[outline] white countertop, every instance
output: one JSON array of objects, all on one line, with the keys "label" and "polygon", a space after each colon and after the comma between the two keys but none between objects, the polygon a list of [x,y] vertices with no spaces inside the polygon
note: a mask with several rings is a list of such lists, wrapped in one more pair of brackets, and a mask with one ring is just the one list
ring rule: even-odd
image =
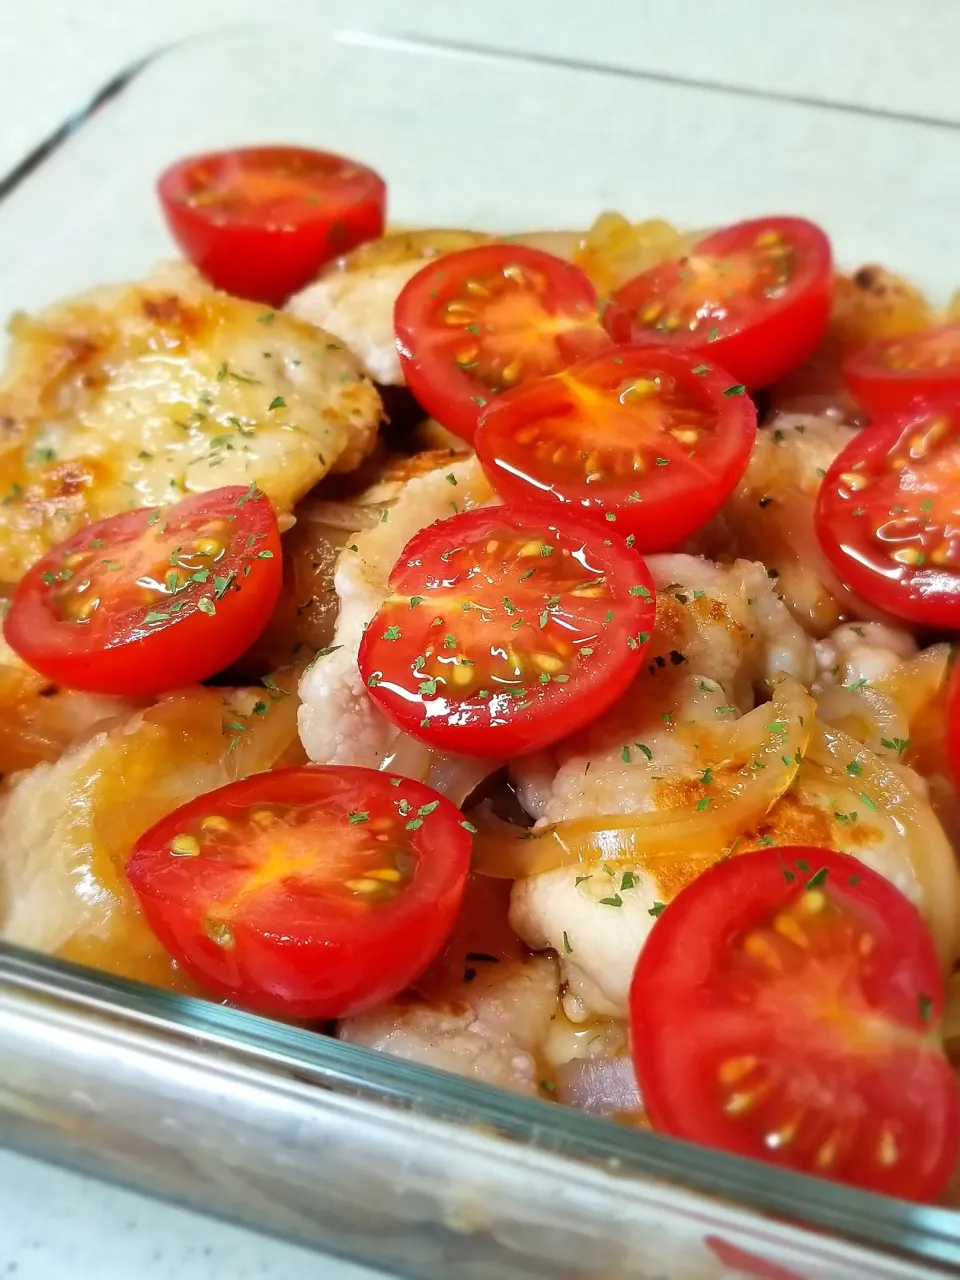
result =
[{"label": "white countertop", "polygon": [[[882,110],[888,101],[915,115],[960,118],[960,100],[952,65],[960,39],[960,6],[942,6],[942,0],[875,0],[872,6],[838,6],[834,0],[725,0],[724,5],[704,5],[702,0],[606,0],[588,7],[561,0],[487,0],[479,27],[476,6],[452,0],[326,0],[319,11],[346,27],[435,36],[645,67],[662,75],[696,76],[799,96],[825,96]],[[28,1280],[235,1280],[262,1276],[266,1280],[373,1280],[378,1273],[328,1259],[0,1150],[0,1274]],[[74,112],[112,75],[154,48],[200,32],[264,20],[261,0],[37,0],[0,2],[0,102],[4,107],[0,141],[0,176]],[[321,0],[270,0],[270,21],[297,22],[317,13]]]}]

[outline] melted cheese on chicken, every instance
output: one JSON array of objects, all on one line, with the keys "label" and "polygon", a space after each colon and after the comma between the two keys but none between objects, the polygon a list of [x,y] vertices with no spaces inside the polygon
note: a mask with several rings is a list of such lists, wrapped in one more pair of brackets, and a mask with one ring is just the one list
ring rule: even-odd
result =
[{"label": "melted cheese on chicken", "polygon": [[379,397],[342,344],[303,321],[215,291],[187,266],[170,264],[142,283],[105,287],[52,307],[35,317],[16,315],[10,325],[13,341],[8,365],[0,381],[0,581],[15,582],[44,552],[85,523],[131,508],[175,502],[186,494],[254,481],[267,492],[279,513],[286,513],[327,471],[353,469],[373,446],[381,413]]}]

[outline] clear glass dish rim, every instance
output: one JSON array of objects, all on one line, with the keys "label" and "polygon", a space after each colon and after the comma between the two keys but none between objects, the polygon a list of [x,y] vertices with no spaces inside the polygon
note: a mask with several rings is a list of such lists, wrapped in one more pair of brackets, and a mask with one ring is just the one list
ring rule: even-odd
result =
[{"label": "clear glass dish rim", "polygon": [[[782,1218],[798,1226],[832,1232],[850,1241],[942,1263],[960,1263],[960,1212],[892,1199],[626,1126],[571,1108],[516,1095],[454,1075],[201,999],[174,994],[0,941],[0,983],[39,1003],[100,1010],[148,1036],[162,1026],[191,1033],[199,1058],[214,1046],[224,1047],[263,1066],[307,1072],[320,1087],[365,1099],[369,1104],[413,1109],[450,1124],[451,1142],[462,1124],[481,1125],[501,1137],[570,1159],[608,1167],[619,1175],[653,1178]],[[0,177],[0,205],[54,153],[152,64],[205,41],[271,28],[268,24],[244,23],[203,33],[154,49],[110,78],[75,112]],[[525,51],[512,51],[352,29],[325,33],[336,42],[387,46],[400,58],[409,52],[557,66],[655,82],[666,78],[660,74]],[[842,113],[852,108],[820,99],[795,100],[804,105]],[[863,114],[901,118],[898,113],[863,108]],[[712,83],[712,90],[737,94],[738,88]],[[915,122],[943,128],[941,120],[919,120]],[[756,90],[748,96],[779,98]]]}]

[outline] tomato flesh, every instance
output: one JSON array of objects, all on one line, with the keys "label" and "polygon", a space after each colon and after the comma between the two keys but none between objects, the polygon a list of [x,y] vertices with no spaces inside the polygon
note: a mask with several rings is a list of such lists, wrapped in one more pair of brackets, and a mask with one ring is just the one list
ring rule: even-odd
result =
[{"label": "tomato flesh", "polygon": [[750,397],[725,372],[681,351],[634,345],[576,363],[557,375],[532,381],[500,397],[479,421],[475,445],[485,472],[499,494],[508,501],[552,499],[609,524],[623,536],[632,535],[640,552],[671,549],[716,514],[743,475],[756,437],[756,412]]},{"label": "tomato flesh", "polygon": [[926,329],[877,342],[853,352],[843,361],[842,374],[845,382],[858,401],[876,418],[905,410],[917,397],[933,397],[960,392],[960,324],[952,323]]},{"label": "tomato flesh", "polygon": [[428,786],[399,776],[362,768],[310,766],[257,775],[197,798],[160,821],[137,841],[126,874],[151,927],[176,960],[209,991],[252,1009],[294,1017],[326,1019],[351,1015],[394,996],[421,974],[441,950],[454,926],[467,879],[471,840],[459,810]]},{"label": "tomato flesh", "polygon": [[642,1096],[653,1126],[671,1134],[888,1194],[921,1200],[932,1200],[944,1189],[960,1155],[960,1093],[936,1034],[943,1008],[943,983],[934,945],[916,909],[889,882],[852,857],[821,849],[797,847],[750,852],[714,865],[684,890],[662,912],[640,956],[631,988],[631,1044]]},{"label": "tomato flesh", "polygon": [[217,287],[235,295],[278,306],[315,277],[322,264],[383,233],[386,191],[382,178],[366,166],[334,154],[297,147],[261,146],[211,153],[184,159],[163,172],[158,182],[158,193],[168,228],[186,257]]},{"label": "tomato flesh", "polygon": [[404,549],[390,577],[391,593],[367,628],[359,652],[359,668],[372,698],[395,724],[422,741],[461,754],[504,758],[546,746],[596,718],[623,693],[638,671],[654,620],[656,596],[644,561],[617,536],[577,520],[557,521],[555,511],[503,506],[464,513],[439,522],[417,534]]},{"label": "tomato flesh", "polygon": [[956,628],[960,625],[960,399],[960,395],[932,403],[918,402],[911,410],[870,426],[853,438],[832,463],[820,487],[815,516],[816,530],[822,549],[841,579],[863,599],[895,616],[921,625]]},{"label": "tomato flesh", "polygon": [[86,526],[38,561],[20,581],[3,624],[6,641],[32,667],[55,682],[77,689],[128,695],[153,694],[206,679],[238,658],[263,629],[279,596],[282,575],[279,530],[267,497],[255,489],[232,486],[188,498],[170,507],[137,509]]},{"label": "tomato flesh", "polygon": [[395,326],[398,349],[407,384],[422,406],[448,429],[471,441],[480,412],[494,397],[528,379],[560,370],[576,359],[612,345],[597,315],[598,300],[592,284],[579,269],[549,253],[515,244],[496,243],[448,254],[428,264],[406,284],[395,305]]},{"label": "tomato flesh", "polygon": [[813,353],[826,331],[832,300],[832,262],[829,242],[820,228],[801,218],[771,217],[735,224],[700,241],[689,256],[652,267],[618,289],[604,315],[605,325],[616,341],[678,346],[717,363],[750,389],[766,386],[790,373]]}]

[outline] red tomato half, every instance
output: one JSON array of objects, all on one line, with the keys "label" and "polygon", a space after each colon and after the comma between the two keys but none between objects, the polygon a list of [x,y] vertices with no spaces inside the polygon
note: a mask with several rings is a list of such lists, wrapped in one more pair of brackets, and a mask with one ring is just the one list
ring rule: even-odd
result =
[{"label": "red tomato half", "polygon": [[565,515],[559,523],[555,510],[502,506],[457,515],[420,531],[405,547],[390,577],[391,594],[368,626],[359,649],[359,668],[373,699],[393,722],[416,738],[458,754],[507,758],[547,746],[599,716],[623,693],[639,669],[655,616],[655,593],[644,561],[615,534]]},{"label": "red tomato half", "polygon": [[911,333],[871,344],[853,352],[843,361],[842,374],[845,382],[858,401],[875,417],[904,410],[919,396],[932,397],[960,391],[960,324],[953,323]]},{"label": "red tomato half", "polygon": [[960,629],[960,395],[937,403],[919,403],[911,410],[859,432],[836,457],[821,483],[815,514],[815,526],[821,547],[840,578],[862,599],[897,617],[924,626]]},{"label": "red tomato half", "polygon": [[854,858],[822,849],[797,847],[746,853],[710,867],[665,908],[640,954],[631,989],[631,1041],[640,1090],[653,1126],[679,1137],[895,1196],[931,1201],[944,1189],[960,1155],[960,1092],[937,1036],[945,993],[934,945],[916,909],[887,881]]},{"label": "red tomato half", "polygon": [[152,694],[209,678],[240,656],[262,631],[278,598],[282,577],[279,529],[268,499],[254,488],[233,486],[193,496],[169,507],[137,509],[86,526],[42,558],[20,581],[3,625],[6,641],[29,665],[53,681],[77,689],[128,695]]},{"label": "red tomato half", "polygon": [[789,374],[815,351],[825,332],[832,304],[832,259],[829,241],[819,227],[801,218],[769,217],[735,224],[700,241],[688,257],[654,266],[619,288],[605,314],[604,323],[617,341],[676,345],[719,364],[751,390],[766,386]]},{"label": "red tomato half", "polygon": [[448,254],[429,263],[406,284],[395,304],[395,325],[398,348],[407,384],[422,406],[450,430],[471,441],[480,412],[492,398],[526,380],[564,368],[574,360],[612,345],[598,319],[596,292],[584,272],[547,252],[502,242]]},{"label": "red tomato half", "polygon": [[323,263],[384,232],[386,185],[376,172],[354,161],[330,153],[292,146],[258,146],[189,157],[168,168],[158,180],[158,192],[168,228],[184,254],[215,286],[235,295],[278,306],[314,278]]},{"label": "red tomato half", "polygon": [[137,840],[126,873],[152,930],[177,961],[209,991],[249,1008],[299,1018],[328,1019],[350,1015],[389,999],[417,978],[442,949],[458,915],[469,867],[471,840],[459,809],[420,782],[364,768],[310,766],[256,775],[197,798],[163,819]]},{"label": "red tomato half", "polygon": [[734,384],[727,373],[684,352],[646,346],[622,347],[576,364],[556,375],[528,382],[499,398],[480,420],[475,444],[484,472],[505,500],[553,499],[610,523],[622,535],[633,535],[638,551],[651,552],[673,548],[717,513],[744,473],[756,436],[756,411],[742,384]]}]

